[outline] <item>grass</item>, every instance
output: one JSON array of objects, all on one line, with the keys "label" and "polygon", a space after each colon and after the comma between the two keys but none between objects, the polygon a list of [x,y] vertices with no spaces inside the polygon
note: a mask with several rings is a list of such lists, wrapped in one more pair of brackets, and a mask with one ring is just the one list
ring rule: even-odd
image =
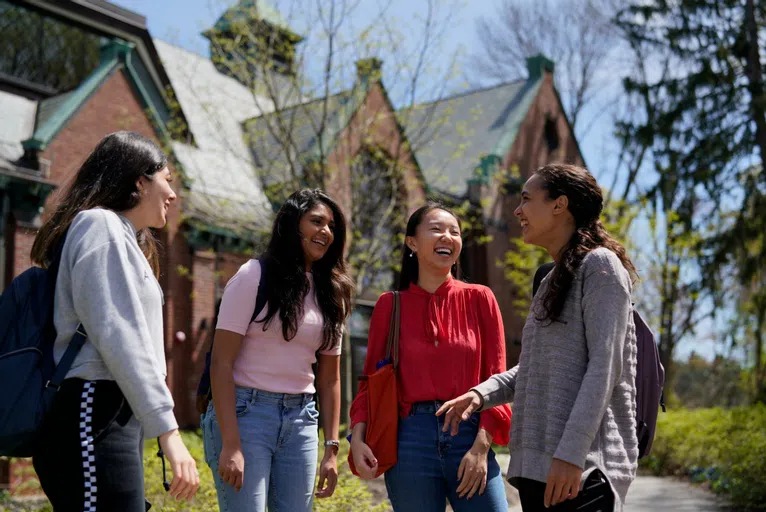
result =
[{"label": "grass", "polygon": [[[161,461],[157,455],[157,444],[155,439],[145,441],[144,461],[146,498],[153,504],[152,511],[171,512],[209,512],[218,510],[218,506],[212,473],[204,461],[203,446],[200,430],[189,432],[182,432],[182,436],[200,471],[200,488],[195,498],[190,502],[179,502],[168,495],[163,488]],[[386,504],[374,503],[373,498],[363,481],[353,476],[349,471],[347,461],[348,443],[342,442],[338,458],[339,480],[335,493],[331,498],[321,500],[315,499],[313,510],[317,512],[380,512],[386,510]],[[39,484],[32,471],[31,477],[27,474],[31,469],[31,465],[15,465],[19,472],[25,472],[24,495],[38,496],[37,500],[22,499],[17,495],[0,494],[0,512],[53,512],[47,500],[41,503],[39,498],[42,493]],[[167,464],[168,480],[172,480],[172,472]],[[319,449],[320,458],[324,449]]]}]

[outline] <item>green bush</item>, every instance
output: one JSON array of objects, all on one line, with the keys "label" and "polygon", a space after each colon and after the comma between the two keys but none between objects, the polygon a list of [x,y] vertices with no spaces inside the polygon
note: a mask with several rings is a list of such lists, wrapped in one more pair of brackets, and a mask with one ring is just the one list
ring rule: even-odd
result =
[{"label": "green bush", "polygon": [[766,405],[739,407],[727,410],[719,408],[688,410],[671,410],[660,415],[651,455],[642,461],[642,466],[659,475],[685,475],[698,482],[708,482],[714,491],[727,495],[735,506],[753,510],[763,510],[766,506]]}]

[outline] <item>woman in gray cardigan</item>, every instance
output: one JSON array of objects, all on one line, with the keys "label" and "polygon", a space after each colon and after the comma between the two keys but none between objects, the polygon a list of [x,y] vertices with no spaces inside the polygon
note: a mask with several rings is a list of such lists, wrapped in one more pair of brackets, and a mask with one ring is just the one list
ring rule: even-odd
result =
[{"label": "woman in gray cardigan", "polygon": [[445,404],[436,414],[446,414],[445,428],[453,428],[475,411],[513,401],[509,481],[519,490],[523,511],[554,510],[621,511],[629,487],[636,474],[638,449],[635,427],[636,332],[631,313],[631,291],[636,272],[622,245],[609,235],[599,220],[604,202],[599,184],[586,169],[570,165],[547,165],[535,171],[522,190],[521,203],[514,213],[520,220],[524,242],[545,248],[557,264],[542,281],[524,325],[519,365],[506,372],[492,377],[465,394]]}]

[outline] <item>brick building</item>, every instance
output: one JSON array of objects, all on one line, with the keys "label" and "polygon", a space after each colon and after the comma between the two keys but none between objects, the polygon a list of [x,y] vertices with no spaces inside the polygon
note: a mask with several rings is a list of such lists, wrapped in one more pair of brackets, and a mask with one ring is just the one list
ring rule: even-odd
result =
[{"label": "brick building", "polygon": [[[276,106],[212,60],[150,37],[144,17],[102,0],[0,0],[0,289],[30,265],[29,254],[35,231],[87,154],[104,135],[117,130],[135,130],[166,146],[182,179],[175,181],[181,199],[173,205],[167,228],[158,233],[163,248],[161,284],[165,293],[165,340],[169,384],[173,392],[180,425],[197,425],[193,395],[209,340],[214,305],[228,279],[263,240],[275,208],[266,193],[269,186],[257,172],[275,144],[265,136],[255,136],[272,115],[313,117],[324,109],[332,127],[322,140],[302,132],[295,133],[296,157],[310,171],[318,153],[328,175],[319,178],[349,213],[355,197],[349,184],[353,173],[363,171],[346,163],[371,149],[395,156],[403,177],[397,187],[405,214],[419,206],[431,194],[455,203],[473,205],[482,222],[473,235],[491,235],[488,244],[467,244],[462,261],[470,279],[492,287],[504,315],[510,363],[517,361],[522,318],[514,309],[512,291],[496,263],[511,246],[509,239],[520,234],[512,211],[518,203],[517,190],[493,178],[516,165],[523,179],[530,169],[551,161],[582,163],[582,157],[552,81],[553,64],[542,56],[528,59],[528,79],[449,97],[411,112],[395,113],[382,80],[381,63],[375,59],[359,62],[354,86],[326,100],[294,97],[290,105]],[[351,384],[364,359],[367,322],[375,296],[362,297],[350,323],[350,358],[344,364],[344,379]],[[263,1],[242,0],[241,4],[255,5],[259,26],[277,27],[293,45],[302,42]],[[421,145],[409,144],[415,125],[426,126],[429,137]],[[432,127],[423,119],[426,115],[443,117]],[[275,68],[274,80],[291,70]],[[211,30],[226,31],[221,19]]]}]

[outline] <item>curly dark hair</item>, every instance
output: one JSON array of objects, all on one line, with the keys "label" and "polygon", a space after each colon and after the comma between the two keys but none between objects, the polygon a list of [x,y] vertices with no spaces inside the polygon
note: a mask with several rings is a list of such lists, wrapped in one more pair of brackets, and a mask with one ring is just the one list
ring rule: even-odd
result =
[{"label": "curly dark hair", "polygon": [[542,315],[536,314],[537,320],[553,322],[558,318],[562,311],[577,271],[586,255],[591,251],[600,247],[607,248],[616,254],[634,282],[638,279],[637,272],[623,245],[611,236],[600,221],[600,217],[603,207],[603,197],[602,192],[595,178],[584,168],[567,164],[549,164],[538,169],[533,173],[542,179],[542,186],[551,201],[563,195],[568,198],[568,209],[574,218],[576,229],[569,241],[562,249],[559,259],[551,273],[549,286],[542,300]]},{"label": "curly dark hair", "polygon": [[300,219],[318,204],[324,204],[332,211],[334,219],[334,239],[323,258],[313,263],[312,270],[316,300],[323,317],[323,338],[320,350],[334,348],[340,342],[343,326],[350,310],[354,284],[349,274],[344,256],[347,226],[344,214],[336,202],[320,190],[305,189],[294,193],[286,200],[276,215],[268,248],[261,257],[267,270],[262,276],[268,294],[267,313],[262,321],[264,330],[268,329],[272,320],[278,315],[282,323],[283,338],[287,341],[293,340],[304,312],[303,306],[305,298],[311,287],[305,274],[306,268],[299,230]]}]

